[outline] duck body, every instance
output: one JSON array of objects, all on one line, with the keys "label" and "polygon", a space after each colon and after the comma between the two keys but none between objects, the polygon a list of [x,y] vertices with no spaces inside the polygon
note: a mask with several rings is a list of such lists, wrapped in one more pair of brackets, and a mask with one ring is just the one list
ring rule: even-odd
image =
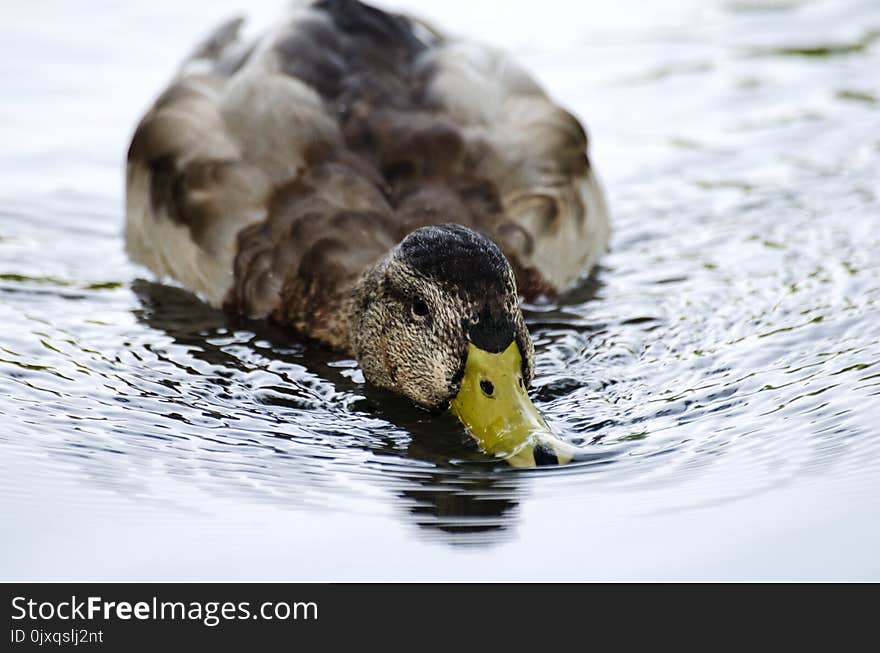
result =
[{"label": "duck body", "polygon": [[296,5],[274,29],[252,42],[241,38],[241,18],[222,25],[184,62],[171,84],[139,123],[129,148],[126,179],[126,245],[130,256],[160,277],[176,279],[211,304],[250,318],[271,320],[356,357],[369,383],[396,392],[429,409],[450,408],[485,451],[518,466],[562,463],[575,457],[572,446],[554,436],[527,396],[534,369],[534,349],[518,301],[557,294],[588,272],[607,245],[609,226],[604,198],[587,156],[587,137],[579,121],[560,107],[508,56],[489,47],[449,38],[415,19],[388,13],[353,0],[320,0]]},{"label": "duck body", "polygon": [[587,135],[577,119],[560,107],[507,55],[489,47],[447,37],[417,21],[351,0],[323,0],[295,5],[274,29],[252,42],[241,38],[241,18],[222,25],[184,62],[173,81],[140,122],[128,151],[126,244],[131,257],[161,277],[175,279],[213,304],[253,318],[275,320],[340,350],[351,351],[351,302],[354,288],[371,266],[415,229],[451,222],[470,228],[496,243],[512,266],[519,294],[528,299],[557,293],[588,272],[607,245],[609,226],[604,198],[587,156]]}]

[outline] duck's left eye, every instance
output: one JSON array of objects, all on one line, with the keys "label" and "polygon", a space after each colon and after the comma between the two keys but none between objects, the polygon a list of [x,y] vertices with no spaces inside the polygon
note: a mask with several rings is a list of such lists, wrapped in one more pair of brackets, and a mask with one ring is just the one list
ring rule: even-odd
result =
[{"label": "duck's left eye", "polygon": [[423,318],[427,316],[429,312],[429,309],[427,305],[422,299],[417,299],[413,301],[411,308],[412,314],[417,318]]}]

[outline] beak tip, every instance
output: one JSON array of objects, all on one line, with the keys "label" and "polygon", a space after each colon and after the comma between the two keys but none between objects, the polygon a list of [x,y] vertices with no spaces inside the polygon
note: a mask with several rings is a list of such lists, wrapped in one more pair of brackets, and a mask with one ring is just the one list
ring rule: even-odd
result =
[{"label": "beak tip", "polygon": [[543,443],[542,443],[534,447],[533,453],[536,466],[554,466],[559,465],[559,460],[555,451],[548,445]]}]

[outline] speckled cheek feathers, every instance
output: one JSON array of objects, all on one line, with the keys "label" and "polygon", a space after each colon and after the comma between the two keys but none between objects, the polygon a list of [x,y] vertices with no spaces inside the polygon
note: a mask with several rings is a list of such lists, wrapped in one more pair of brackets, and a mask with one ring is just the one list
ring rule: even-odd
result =
[{"label": "speckled cheek feathers", "polygon": [[459,381],[467,345],[460,317],[462,308],[455,297],[444,297],[436,285],[417,277],[390,255],[364,277],[355,290],[351,323],[351,346],[368,382],[405,395],[417,403],[430,408],[442,408],[454,394],[454,389]]},{"label": "speckled cheek feathers", "polygon": [[[351,347],[369,383],[400,393],[428,408],[443,408],[458,392],[463,374],[469,340],[487,349],[502,351],[515,339],[523,356],[523,375],[527,383],[532,379],[534,366],[534,350],[519,307],[511,269],[501,254],[496,271],[501,279],[490,280],[484,289],[479,283],[473,292],[462,292],[461,283],[452,286],[441,278],[425,275],[423,269],[417,270],[406,257],[403,244],[394,249],[367,274],[355,288],[351,319]],[[472,231],[467,237],[483,240]],[[458,265],[468,268],[467,258]],[[479,280],[479,272],[475,269],[473,278]],[[487,330],[489,326],[490,338],[485,341]],[[440,254],[445,248],[435,250]]]}]

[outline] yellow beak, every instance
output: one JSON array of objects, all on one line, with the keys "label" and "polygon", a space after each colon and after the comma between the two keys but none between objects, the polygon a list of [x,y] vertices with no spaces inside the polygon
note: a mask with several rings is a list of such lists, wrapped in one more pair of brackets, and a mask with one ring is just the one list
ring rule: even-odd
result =
[{"label": "yellow beak", "polygon": [[470,342],[461,389],[449,407],[476,440],[482,451],[503,458],[514,467],[531,467],[549,464],[564,464],[572,460],[576,452],[576,448],[555,436],[528,397],[521,373],[522,357],[517,345],[514,341],[504,352],[494,354],[478,348]]}]

